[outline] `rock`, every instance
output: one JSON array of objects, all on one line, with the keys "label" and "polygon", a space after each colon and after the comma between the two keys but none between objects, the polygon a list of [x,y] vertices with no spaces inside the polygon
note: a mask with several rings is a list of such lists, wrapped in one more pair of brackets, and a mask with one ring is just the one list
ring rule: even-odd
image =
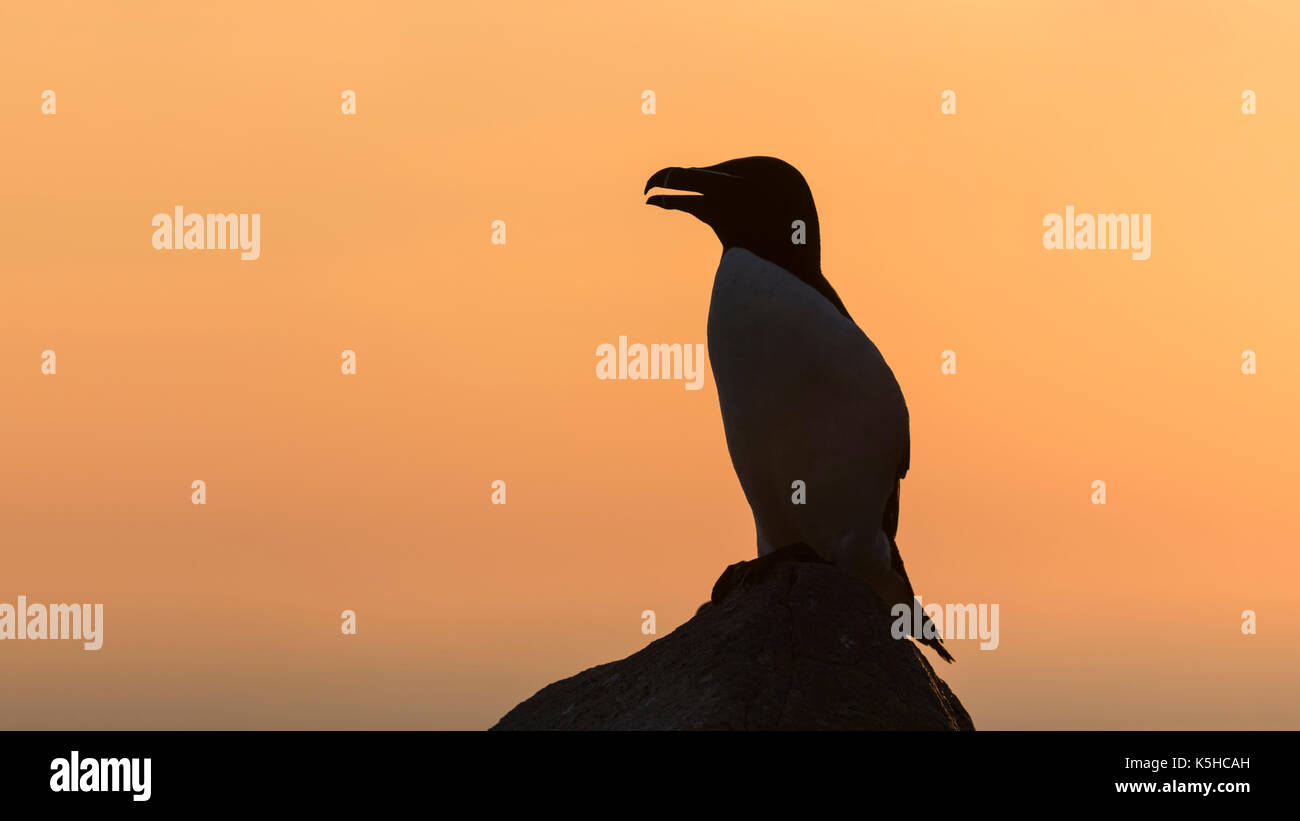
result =
[{"label": "rock", "polygon": [[547,686],[504,716],[492,730],[596,729],[619,730],[808,730],[974,730],[970,716],[911,639],[891,638],[892,617],[871,588],[821,560],[811,549],[801,545],[728,567],[714,587],[713,596],[688,622],[625,659],[598,666]]}]

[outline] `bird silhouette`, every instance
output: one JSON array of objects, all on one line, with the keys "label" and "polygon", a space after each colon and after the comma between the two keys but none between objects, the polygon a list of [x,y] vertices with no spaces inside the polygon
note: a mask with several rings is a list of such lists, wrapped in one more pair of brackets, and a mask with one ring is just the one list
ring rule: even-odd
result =
[{"label": "bird silhouette", "polygon": [[[714,230],[724,249],[714,279],[706,336],[730,457],[754,516],[759,562],[776,557],[779,548],[801,544],[869,584],[887,606],[905,605],[907,632],[950,663],[953,659],[914,594],[897,543],[901,484],[910,464],[909,418],[901,387],[878,349],[858,326],[821,270],[819,225],[811,190],[796,167],[773,157],[748,157],[699,168],[668,167],[649,177],[644,194],[657,187],[679,193],[650,195],[647,204],[691,214]],[[921,631],[915,630],[913,613],[921,614]]]}]

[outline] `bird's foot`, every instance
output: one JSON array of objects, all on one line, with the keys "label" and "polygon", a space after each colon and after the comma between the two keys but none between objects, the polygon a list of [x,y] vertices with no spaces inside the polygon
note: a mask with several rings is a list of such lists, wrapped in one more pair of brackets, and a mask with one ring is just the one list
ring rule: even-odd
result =
[{"label": "bird's foot", "polygon": [[744,585],[758,584],[766,578],[778,564],[795,561],[826,563],[826,560],[809,545],[801,542],[788,545],[758,558],[733,564],[728,567],[714,585],[709,603],[718,603],[725,599],[737,588]]}]

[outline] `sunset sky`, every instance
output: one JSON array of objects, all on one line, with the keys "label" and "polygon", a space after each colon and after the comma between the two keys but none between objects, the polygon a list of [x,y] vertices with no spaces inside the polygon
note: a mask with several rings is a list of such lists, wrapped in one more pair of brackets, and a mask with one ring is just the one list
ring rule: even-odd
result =
[{"label": "sunset sky", "polygon": [[[713,383],[598,381],[595,351],[603,342],[702,343],[719,246],[711,231],[688,216],[645,207],[642,186],[654,170],[765,153],[797,165],[817,197],[825,274],[894,369],[911,410],[912,454],[898,538],[914,586],[926,601],[999,603],[1000,647],[950,641],[957,663],[939,670],[982,729],[1300,729],[1300,610],[1296,607],[1300,376],[1294,228],[1300,218],[1300,6],[1275,2],[1044,2],[523,4],[340,3],[102,4],[11,1],[0,14],[0,213],[5,249],[0,292],[0,601],[104,602],[104,648],[86,653],[74,642],[0,642],[0,728],[484,728],[546,684],[645,647],[641,612],[655,609],[659,637],[690,618],[726,565],[754,556],[753,521],[729,461]],[[235,251],[154,251],[150,218],[180,204],[188,211],[261,213],[261,259],[242,262]],[[1043,250],[1043,215],[1077,210],[1152,214],[1152,253]],[[356,610],[358,635],[341,635],[341,610]],[[357,351],[357,375],[340,374],[342,350]],[[957,92],[957,115],[939,113],[944,89]],[[508,483],[507,505],[489,503],[495,479]],[[41,115],[42,90],[57,92],[57,114]],[[207,505],[190,504],[194,479],[207,482]],[[957,352],[957,375],[940,373],[942,351]],[[1241,634],[1245,609],[1258,613],[1258,635]],[[357,114],[340,113],[342,90],[356,91]],[[41,374],[43,350],[57,352],[57,375]],[[506,220],[507,244],[491,244],[492,221]],[[1090,503],[1095,479],[1107,482],[1107,505]],[[1258,114],[1241,113],[1244,89],[1257,93]],[[1258,374],[1241,373],[1245,349],[1257,352]],[[641,113],[645,89],[656,92],[656,114]]]}]

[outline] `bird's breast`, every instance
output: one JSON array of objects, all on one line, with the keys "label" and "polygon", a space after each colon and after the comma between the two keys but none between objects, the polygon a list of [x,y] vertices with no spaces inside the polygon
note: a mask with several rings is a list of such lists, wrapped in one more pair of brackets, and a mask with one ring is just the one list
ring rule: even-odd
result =
[{"label": "bird's breast", "polygon": [[789,509],[792,483],[804,480],[810,497],[817,492],[830,521],[864,505],[864,497],[879,496],[895,479],[907,442],[906,408],[895,378],[873,343],[820,293],[786,270],[741,248],[726,251],[715,276],[708,321],[708,347],[728,445],[734,467],[757,518],[775,521]]},{"label": "bird's breast", "polygon": [[821,293],[791,273],[745,249],[735,248],[726,251],[715,275],[708,320],[708,348],[721,400],[726,404],[743,404],[743,410],[766,415],[814,408],[825,410],[828,402],[836,406],[855,405],[865,400],[876,405],[901,399],[901,390],[876,347],[853,321],[841,314]]}]

